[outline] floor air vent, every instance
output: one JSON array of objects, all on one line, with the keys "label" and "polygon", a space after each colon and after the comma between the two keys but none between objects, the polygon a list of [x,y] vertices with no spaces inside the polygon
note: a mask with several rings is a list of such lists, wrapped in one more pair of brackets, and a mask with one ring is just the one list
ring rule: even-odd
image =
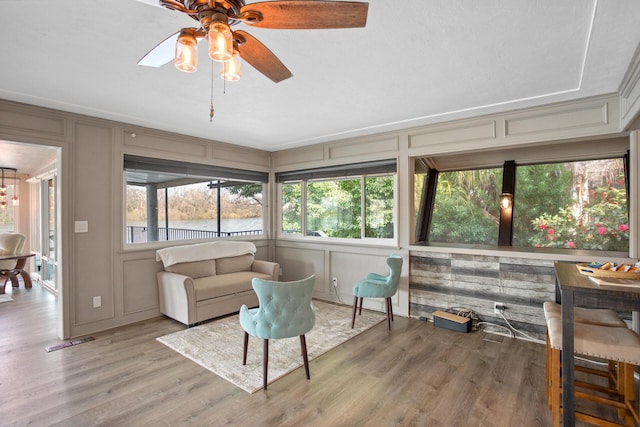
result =
[{"label": "floor air vent", "polygon": [[94,340],[94,338],[92,337],[88,337],[80,339],[69,341],[54,345],[48,346],[47,346],[45,351],[50,352],[58,350],[77,345]]}]

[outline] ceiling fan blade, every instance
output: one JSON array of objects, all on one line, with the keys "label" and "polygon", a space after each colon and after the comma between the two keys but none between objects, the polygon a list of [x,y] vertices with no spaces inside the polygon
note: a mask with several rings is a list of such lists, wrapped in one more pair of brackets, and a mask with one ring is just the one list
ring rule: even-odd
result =
[{"label": "ceiling fan blade", "polygon": [[175,47],[180,31],[179,31],[171,35],[157,45],[138,61],[138,65],[153,67],[160,67],[174,59],[175,51]]},{"label": "ceiling fan blade", "polygon": [[159,2],[158,0],[136,0],[139,2],[150,5],[158,7],[162,7]]},{"label": "ceiling fan blade", "polygon": [[240,55],[247,63],[276,83],[292,77],[292,73],[287,68],[268,48],[254,37],[241,30],[233,32],[234,38],[238,43],[238,51]]},{"label": "ceiling fan blade", "polygon": [[367,18],[368,3],[360,2],[327,1],[322,0],[283,0],[247,4],[241,8],[241,14],[246,13],[257,12],[263,16],[261,20],[247,20],[246,23],[256,27],[279,29],[320,29],[365,27]]}]

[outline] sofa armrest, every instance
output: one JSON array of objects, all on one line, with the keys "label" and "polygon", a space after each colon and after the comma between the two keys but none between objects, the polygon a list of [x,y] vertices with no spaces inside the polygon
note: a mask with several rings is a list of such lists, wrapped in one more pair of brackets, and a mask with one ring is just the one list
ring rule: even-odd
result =
[{"label": "sofa armrest", "polygon": [[161,271],[157,273],[158,283],[164,286],[170,286],[182,288],[189,288],[193,291],[193,279],[188,276],[176,273],[165,271]]},{"label": "sofa armrest", "polygon": [[270,275],[275,282],[278,278],[279,274],[279,265],[278,263],[260,260],[254,260],[251,271]]},{"label": "sofa armrest", "polygon": [[164,271],[159,271],[157,275],[160,309],[161,313],[173,318],[187,325],[195,324],[195,291],[193,279],[187,276],[175,273]]}]

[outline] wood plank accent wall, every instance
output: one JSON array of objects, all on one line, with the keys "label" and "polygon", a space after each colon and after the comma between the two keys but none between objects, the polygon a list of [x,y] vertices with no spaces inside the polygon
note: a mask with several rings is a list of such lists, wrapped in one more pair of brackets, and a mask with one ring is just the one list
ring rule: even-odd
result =
[{"label": "wood plank accent wall", "polygon": [[544,338],[545,330],[545,322],[542,305],[546,301],[555,300],[555,272],[553,266],[553,261],[506,257],[432,252],[412,250],[410,254],[409,289],[410,317],[432,320],[432,313],[437,310],[449,311],[463,309],[473,310],[480,320],[505,325],[505,321],[493,312],[494,301],[506,305],[505,316],[514,327],[537,338]]}]

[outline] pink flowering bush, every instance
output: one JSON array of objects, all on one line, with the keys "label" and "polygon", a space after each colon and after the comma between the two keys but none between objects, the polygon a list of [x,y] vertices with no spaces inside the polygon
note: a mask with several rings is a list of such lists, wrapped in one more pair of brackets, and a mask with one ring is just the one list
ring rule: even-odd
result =
[{"label": "pink flowering bush", "polygon": [[544,247],[595,250],[616,250],[627,251],[629,242],[629,231],[626,201],[626,192],[623,179],[615,181],[609,181],[604,185],[590,191],[590,200],[582,208],[580,213],[577,217],[570,208],[560,208],[556,214],[543,214],[531,221],[534,234],[529,240],[529,244],[534,247]]}]

